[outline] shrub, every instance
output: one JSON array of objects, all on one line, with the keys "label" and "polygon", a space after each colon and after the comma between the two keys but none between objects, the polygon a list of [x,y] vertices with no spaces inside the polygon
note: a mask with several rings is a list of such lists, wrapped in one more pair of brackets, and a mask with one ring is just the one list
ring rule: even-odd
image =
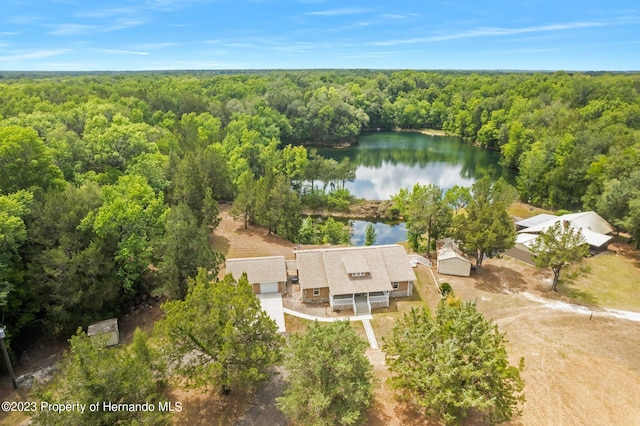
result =
[{"label": "shrub", "polygon": [[440,290],[442,297],[445,297],[451,293],[452,293],[452,289],[451,285],[447,282],[440,284]]}]

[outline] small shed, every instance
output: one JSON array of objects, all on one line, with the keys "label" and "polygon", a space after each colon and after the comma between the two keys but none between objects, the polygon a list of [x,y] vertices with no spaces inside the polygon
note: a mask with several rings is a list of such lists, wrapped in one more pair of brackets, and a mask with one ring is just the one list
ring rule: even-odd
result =
[{"label": "small shed", "polygon": [[440,274],[460,276],[470,276],[471,266],[471,262],[465,254],[461,251],[456,243],[450,238],[445,238],[437,241],[437,269]]},{"label": "small shed", "polygon": [[119,344],[119,335],[118,322],[117,318],[112,318],[89,325],[87,332],[87,334],[92,340],[99,338],[96,336],[100,336],[107,339],[105,345],[106,346],[111,346]]}]

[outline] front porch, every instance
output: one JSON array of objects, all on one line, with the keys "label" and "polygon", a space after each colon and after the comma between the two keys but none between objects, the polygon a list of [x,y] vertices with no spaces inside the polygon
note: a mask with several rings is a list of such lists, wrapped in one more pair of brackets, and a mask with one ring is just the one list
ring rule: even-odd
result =
[{"label": "front porch", "polygon": [[332,311],[350,310],[354,311],[354,315],[371,315],[371,308],[380,308],[389,307],[389,291],[381,291],[377,292],[344,294],[338,295],[330,294],[329,301]]}]

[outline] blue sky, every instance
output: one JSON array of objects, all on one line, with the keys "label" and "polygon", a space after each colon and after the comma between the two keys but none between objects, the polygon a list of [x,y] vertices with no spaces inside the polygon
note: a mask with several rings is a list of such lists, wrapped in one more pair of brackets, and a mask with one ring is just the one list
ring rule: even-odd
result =
[{"label": "blue sky", "polygon": [[412,69],[603,70],[640,70],[640,5],[637,0],[583,1],[558,0],[414,1],[253,0],[0,0],[0,70],[79,70],[236,69],[349,68]]}]

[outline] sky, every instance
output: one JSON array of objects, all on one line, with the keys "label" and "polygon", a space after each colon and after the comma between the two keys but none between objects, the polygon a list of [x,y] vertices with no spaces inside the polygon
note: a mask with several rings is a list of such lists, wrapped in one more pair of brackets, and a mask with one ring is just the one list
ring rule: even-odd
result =
[{"label": "sky", "polygon": [[101,71],[211,69],[302,69],[321,68],[501,70],[640,71],[640,4],[635,0],[583,1],[567,0],[464,0],[422,1],[384,0],[351,1],[315,0],[0,0],[0,70]]}]

